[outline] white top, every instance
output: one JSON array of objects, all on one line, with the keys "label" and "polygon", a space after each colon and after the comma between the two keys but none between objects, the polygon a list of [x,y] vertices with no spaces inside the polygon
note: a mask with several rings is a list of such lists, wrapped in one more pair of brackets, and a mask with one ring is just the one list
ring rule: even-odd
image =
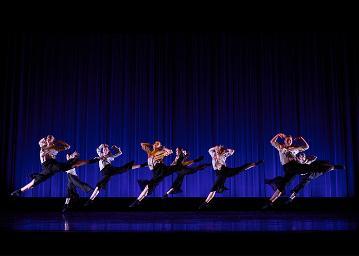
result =
[{"label": "white top", "polygon": [[277,145],[273,146],[278,150],[281,164],[284,165],[289,162],[296,159],[296,155],[300,152],[307,150],[302,147],[290,147],[286,148],[282,145]]},{"label": "white top", "polygon": [[104,159],[100,159],[99,162],[99,168],[101,172],[107,165],[112,164],[110,163],[115,160],[113,159],[121,155],[122,153],[120,149],[121,148],[118,148],[118,152],[115,154],[114,155],[110,152],[108,155],[104,156],[102,152],[103,144],[101,144],[97,149],[97,154],[101,157],[105,157]]},{"label": "white top", "polygon": [[41,164],[45,162],[48,158],[49,157],[53,159],[56,159],[56,155],[58,154],[58,151],[54,149],[45,149],[41,148],[40,151],[40,160]]},{"label": "white top", "polygon": [[152,152],[148,155],[148,159],[147,160],[148,166],[150,170],[153,170],[156,165],[163,162],[164,157],[168,155],[167,154],[166,151],[162,150],[157,150],[159,151]]},{"label": "white top", "polygon": [[226,162],[225,164],[227,157],[228,157],[234,154],[234,150],[232,149],[227,149],[221,154],[217,154],[215,151],[215,147],[212,148],[208,150],[210,151],[208,151],[212,158],[212,165],[214,170],[220,170],[222,166],[226,166]]}]

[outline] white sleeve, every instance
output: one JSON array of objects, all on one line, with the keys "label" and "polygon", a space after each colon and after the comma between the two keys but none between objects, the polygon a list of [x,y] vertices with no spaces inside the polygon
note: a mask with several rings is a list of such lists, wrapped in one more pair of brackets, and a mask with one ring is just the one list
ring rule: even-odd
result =
[{"label": "white sleeve", "polygon": [[215,152],[215,147],[213,147],[209,149],[208,152],[212,158],[213,156],[214,158]]},{"label": "white sleeve", "polygon": [[97,154],[101,157],[102,155],[102,151],[101,153],[103,146],[103,144],[101,144],[96,150]]}]

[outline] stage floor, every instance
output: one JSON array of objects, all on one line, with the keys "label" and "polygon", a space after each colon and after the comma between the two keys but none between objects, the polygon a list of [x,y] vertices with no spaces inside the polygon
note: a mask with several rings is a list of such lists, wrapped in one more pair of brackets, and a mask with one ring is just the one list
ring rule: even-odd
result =
[{"label": "stage floor", "polygon": [[87,232],[292,232],[315,231],[353,231],[358,229],[358,218],[355,214],[332,212],[313,212],[309,211],[305,212],[281,211],[249,211],[217,212],[215,211],[205,212],[94,212],[96,211],[87,212],[76,211],[63,214],[59,212],[13,212],[6,214],[1,214],[0,228],[3,230],[22,231],[26,231]]},{"label": "stage floor", "polygon": [[297,255],[302,254],[359,254],[358,238],[359,216],[353,203],[340,200],[320,201],[300,201],[288,209],[258,210],[258,206],[262,205],[263,201],[243,200],[218,200],[212,208],[204,211],[197,210],[199,199],[191,199],[163,202],[159,200],[150,200],[141,207],[134,209],[127,207],[132,200],[100,200],[92,207],[86,210],[81,207],[75,211],[63,214],[60,212],[63,200],[35,200],[22,199],[9,202],[7,209],[0,212],[0,228],[3,236],[1,251],[8,254],[83,254],[99,254],[174,255],[247,254]]}]

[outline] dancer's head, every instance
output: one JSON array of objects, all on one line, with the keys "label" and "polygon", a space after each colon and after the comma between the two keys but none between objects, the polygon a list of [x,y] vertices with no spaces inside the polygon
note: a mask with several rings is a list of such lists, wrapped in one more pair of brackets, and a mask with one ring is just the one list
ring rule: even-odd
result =
[{"label": "dancer's head", "polygon": [[107,144],[101,144],[103,145],[102,150],[102,154],[104,155],[108,155],[110,152],[109,145]]},{"label": "dancer's head", "polygon": [[48,145],[49,144],[53,143],[55,139],[53,135],[49,135],[46,137],[46,141]]},{"label": "dancer's head", "polygon": [[306,160],[306,154],[303,152],[299,152],[301,153],[296,154],[296,158],[299,163],[304,164]]},{"label": "dancer's head", "polygon": [[225,147],[222,145],[218,145],[215,150],[216,150],[216,152],[217,154],[221,154],[225,151]]},{"label": "dancer's head", "polygon": [[66,154],[66,159],[68,160],[76,158],[77,158],[81,155],[76,151],[71,154]]},{"label": "dancer's head", "polygon": [[177,147],[176,150],[176,155],[180,155],[183,150],[183,148],[179,147]]},{"label": "dancer's head", "polygon": [[180,147],[177,147],[176,150],[176,156],[180,156],[182,154],[185,156],[189,156],[189,153],[188,155],[187,151]]},{"label": "dancer's head", "polygon": [[158,149],[162,146],[160,141],[155,141],[155,143],[153,145],[153,149]]},{"label": "dancer's head", "polygon": [[286,137],[285,135],[284,141],[284,145],[288,147],[292,145],[293,139],[291,135],[287,135]]}]

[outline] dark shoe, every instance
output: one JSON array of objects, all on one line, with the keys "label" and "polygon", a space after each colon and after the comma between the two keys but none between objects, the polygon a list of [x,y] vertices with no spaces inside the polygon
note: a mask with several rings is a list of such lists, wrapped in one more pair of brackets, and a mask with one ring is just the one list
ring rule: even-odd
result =
[{"label": "dark shoe", "polygon": [[257,166],[264,163],[264,161],[262,160],[258,161],[254,164]]},{"label": "dark shoe", "polygon": [[292,205],[293,199],[288,198],[284,203],[284,205],[289,206],[291,203]]},{"label": "dark shoe", "polygon": [[334,165],[334,169],[339,170],[345,170],[346,169],[344,165]]},{"label": "dark shoe", "polygon": [[84,205],[84,207],[88,207],[94,203],[94,200],[91,200],[91,199],[87,201],[86,202]]},{"label": "dark shoe", "polygon": [[128,206],[131,208],[133,208],[139,205],[140,205],[140,201],[136,199],[133,203]]},{"label": "dark shoe", "polygon": [[204,158],[204,156],[201,156],[193,160],[193,162],[196,162],[194,163],[202,161]]},{"label": "dark shoe", "polygon": [[209,204],[207,202],[203,202],[198,208],[200,210],[202,210],[208,208]]},{"label": "dark shoe", "polygon": [[260,209],[265,210],[267,210],[273,208],[273,203],[270,201],[269,201]]},{"label": "dark shoe", "polygon": [[19,190],[16,190],[10,194],[12,197],[19,197],[20,196],[22,192],[21,189],[17,189]]}]

